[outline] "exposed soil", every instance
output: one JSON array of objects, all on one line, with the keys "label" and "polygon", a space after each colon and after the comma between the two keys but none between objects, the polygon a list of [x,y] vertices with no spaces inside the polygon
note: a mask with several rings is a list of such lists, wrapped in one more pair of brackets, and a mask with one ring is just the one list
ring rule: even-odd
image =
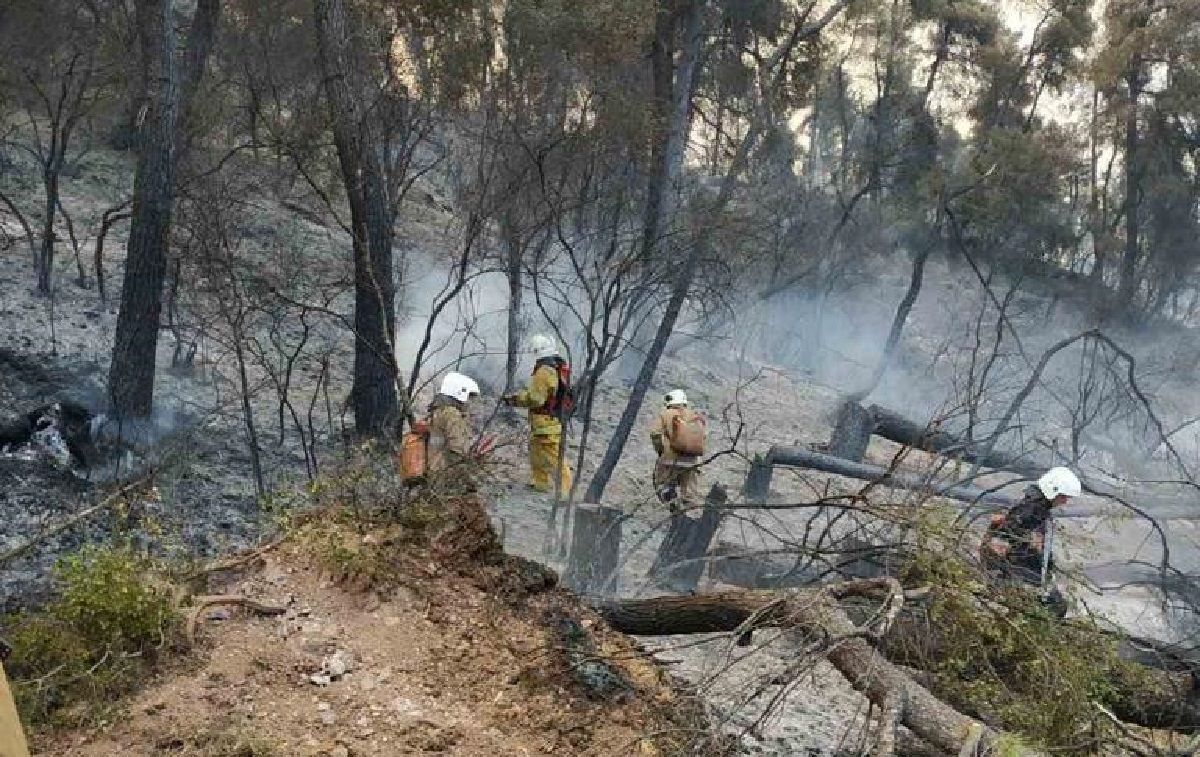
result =
[{"label": "exposed soil", "polygon": [[[324,574],[297,545],[279,547],[246,573],[211,588],[288,608],[276,618],[246,616],[241,610],[208,610],[195,662],[164,674],[130,702],[127,715],[95,732],[68,732],[34,740],[39,754],[84,757],[116,755],[401,755],[405,754],[518,755],[551,754],[614,755],[679,753],[701,726],[696,705],[622,635],[610,631],[569,593],[544,587],[539,569],[496,553],[478,519],[401,561],[399,583],[383,595],[376,589],[354,590]],[[555,618],[576,618],[629,687],[606,699],[594,697],[574,679],[553,629]],[[326,685],[314,684],[312,676],[328,669],[331,656],[350,661],[349,671]]]}]

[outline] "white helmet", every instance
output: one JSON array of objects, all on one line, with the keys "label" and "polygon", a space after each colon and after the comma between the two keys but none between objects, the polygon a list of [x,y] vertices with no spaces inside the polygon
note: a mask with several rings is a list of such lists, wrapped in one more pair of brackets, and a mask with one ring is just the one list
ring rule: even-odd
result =
[{"label": "white helmet", "polygon": [[534,355],[535,359],[541,360],[541,359],[561,356],[561,352],[555,339],[545,334],[536,334],[530,338],[530,350]]},{"label": "white helmet", "polygon": [[1069,469],[1061,466],[1050,469],[1038,480],[1037,485],[1042,493],[1048,500],[1052,500],[1059,495],[1065,495],[1069,497],[1076,497],[1081,495],[1082,491],[1081,483],[1077,476]]},{"label": "white helmet", "polygon": [[668,407],[686,407],[688,404],[688,399],[684,391],[680,390],[673,390],[666,394],[665,399],[665,405]]},{"label": "white helmet", "polygon": [[455,372],[450,372],[443,378],[439,393],[450,397],[461,402],[466,402],[471,396],[480,394],[479,386],[473,379],[461,373]]}]

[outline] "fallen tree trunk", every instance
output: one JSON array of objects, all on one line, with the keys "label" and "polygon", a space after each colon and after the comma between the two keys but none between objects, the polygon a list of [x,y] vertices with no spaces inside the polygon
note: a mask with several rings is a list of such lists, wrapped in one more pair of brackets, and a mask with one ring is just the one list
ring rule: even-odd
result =
[{"label": "fallen tree trunk", "polygon": [[767,455],[766,460],[770,465],[796,467],[817,470],[862,480],[893,488],[925,492],[937,496],[955,499],[969,504],[972,511],[986,512],[1001,507],[1013,507],[1020,499],[968,486],[940,486],[921,477],[895,472],[879,466],[855,462],[831,455],[813,451],[802,447],[772,447]]},{"label": "fallen tree trunk", "polygon": [[[777,592],[745,591],[687,597],[664,597],[606,603],[599,609],[603,617],[616,629],[632,635],[656,635],[746,631],[759,625],[792,628],[815,638],[826,638],[825,656],[850,684],[886,713],[933,746],[955,754],[978,738],[977,746],[985,750],[1006,747],[1006,754],[1019,753],[1006,735],[950,707],[883,657],[867,639],[883,635],[903,606],[904,594],[896,580],[884,578],[830,585],[819,589],[800,589]],[[839,600],[852,596],[876,596],[881,593],[887,594],[883,619],[875,631],[854,625],[839,605]]]},{"label": "fallen tree trunk", "polygon": [[[774,466],[795,467],[823,471],[892,488],[923,492],[935,496],[957,500],[965,504],[964,514],[971,516],[1013,507],[1020,501],[1020,497],[963,485],[939,485],[924,478],[865,463],[858,463],[801,447],[771,447],[761,464],[751,468],[750,476],[754,477],[754,490],[746,495],[752,501],[765,501],[770,482],[770,472]],[[1129,516],[1135,513],[1120,504],[1098,504],[1073,502],[1055,510],[1055,518],[1096,518]],[[1156,502],[1141,509],[1147,516],[1156,520],[1200,520],[1200,506]],[[1091,489],[1102,496],[1118,498],[1118,494],[1094,485]]]},{"label": "fallen tree trunk", "polygon": [[[978,444],[970,443],[951,433],[921,425],[878,405],[873,405],[863,412],[874,419],[874,433],[899,444],[934,454],[942,455],[990,469],[1011,472],[1030,479],[1038,477],[1048,468],[1061,463],[1048,459],[1032,459],[1028,456],[983,449]],[[1177,519],[1200,519],[1200,503],[1196,503],[1194,493],[1185,492],[1176,497],[1157,495],[1146,491],[1124,492],[1098,481],[1089,481],[1084,490],[1119,502],[1123,500],[1136,500],[1137,506],[1151,518],[1162,520]],[[1058,517],[1091,517],[1128,514],[1128,510],[1117,508],[1102,509],[1074,503],[1057,512]],[[1193,504],[1179,504],[1191,498]]]},{"label": "fallen tree trunk", "polygon": [[929,452],[943,455],[991,469],[1010,471],[1029,476],[1038,475],[1049,466],[994,450],[990,451],[964,441],[954,434],[914,422],[892,411],[877,405],[873,405],[865,411],[874,419],[874,433],[899,444]]}]

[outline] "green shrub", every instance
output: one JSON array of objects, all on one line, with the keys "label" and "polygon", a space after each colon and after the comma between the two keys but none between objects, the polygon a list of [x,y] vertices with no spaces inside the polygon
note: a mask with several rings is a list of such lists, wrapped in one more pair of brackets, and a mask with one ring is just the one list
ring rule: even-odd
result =
[{"label": "green shrub", "polygon": [[131,690],[142,679],[163,648],[173,641],[180,621],[169,590],[155,581],[155,565],[125,548],[91,546],[61,560],[54,570],[60,594],[41,610],[16,614],[5,619],[14,653],[5,666],[14,681],[14,695],[27,725],[51,722],[77,723],[103,714],[116,697]]}]

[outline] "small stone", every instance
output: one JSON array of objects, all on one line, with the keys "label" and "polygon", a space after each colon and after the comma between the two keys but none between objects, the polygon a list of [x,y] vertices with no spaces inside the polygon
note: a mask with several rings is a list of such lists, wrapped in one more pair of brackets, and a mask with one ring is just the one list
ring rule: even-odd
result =
[{"label": "small stone", "polygon": [[325,658],[323,662],[323,669],[332,679],[336,680],[353,670],[354,661],[351,655],[343,650],[337,650],[335,653]]},{"label": "small stone", "polygon": [[332,680],[329,676],[323,673],[318,673],[310,676],[309,679],[311,683],[323,687],[331,684]]},{"label": "small stone", "polygon": [[325,725],[330,726],[335,724],[336,720],[336,714],[332,711],[325,711],[320,713],[321,722]]},{"label": "small stone", "polygon": [[336,745],[330,752],[330,757],[350,757],[350,752],[348,748],[342,745]]}]

